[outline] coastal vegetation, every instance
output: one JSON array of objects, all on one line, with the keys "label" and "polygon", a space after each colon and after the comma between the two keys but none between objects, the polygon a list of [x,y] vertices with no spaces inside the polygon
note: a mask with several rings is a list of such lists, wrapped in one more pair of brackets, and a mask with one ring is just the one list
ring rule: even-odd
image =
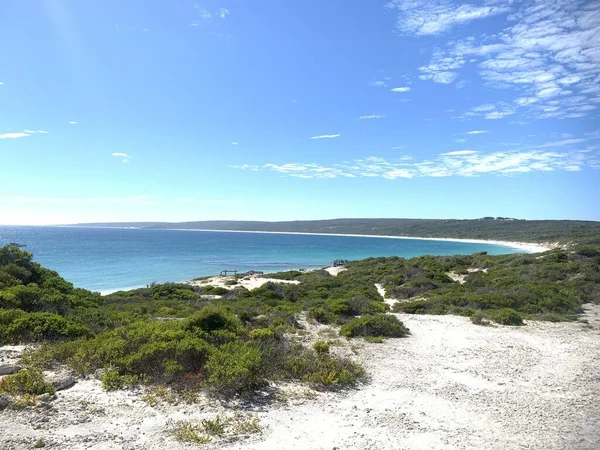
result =
[{"label": "coastal vegetation", "polygon": [[366,376],[363,368],[349,359],[340,357],[325,340],[308,345],[298,339],[305,320],[332,326],[344,337],[379,342],[386,338],[410,336],[410,332],[396,315],[389,314],[389,307],[377,290],[376,285],[384,289],[386,300],[395,300],[394,312],[413,314],[453,314],[469,317],[474,324],[522,325],[526,320],[566,321],[576,319],[584,302],[600,303],[600,246],[586,245],[548,251],[544,253],[491,256],[484,252],[471,255],[375,258],[351,262],[335,277],[324,270],[282,272],[268,277],[297,283],[266,283],[252,291],[233,283],[226,288],[207,285],[157,284],[104,296],[74,287],[57,274],[33,261],[31,254],[15,247],[0,248],[0,344],[38,343],[36,350],[25,356],[26,369],[2,380],[4,392],[32,395],[47,390],[39,371],[64,365],[81,376],[98,376],[106,389],[120,389],[139,384],[168,385],[185,397],[201,389],[219,397],[248,396],[277,381],[297,381],[321,390],[355,386]]}]

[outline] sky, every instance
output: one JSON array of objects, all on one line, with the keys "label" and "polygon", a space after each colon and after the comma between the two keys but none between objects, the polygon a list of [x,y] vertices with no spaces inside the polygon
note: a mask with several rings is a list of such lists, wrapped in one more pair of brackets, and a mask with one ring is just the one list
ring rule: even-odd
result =
[{"label": "sky", "polygon": [[560,0],[500,1],[390,0],[129,0],[1,0],[0,13],[0,224],[57,224],[118,221],[289,220],[355,217],[444,218],[512,217],[530,219],[600,219],[600,1]]}]

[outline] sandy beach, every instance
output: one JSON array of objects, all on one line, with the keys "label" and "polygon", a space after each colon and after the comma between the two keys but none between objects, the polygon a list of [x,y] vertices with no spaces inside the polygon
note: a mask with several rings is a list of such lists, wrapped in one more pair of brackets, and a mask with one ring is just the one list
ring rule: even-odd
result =
[{"label": "sandy beach", "polygon": [[[169,424],[182,420],[194,422],[229,414],[235,409],[250,413],[260,420],[262,432],[201,446],[205,448],[240,449],[347,449],[353,450],[482,449],[559,449],[590,450],[600,448],[600,344],[600,307],[588,305],[584,318],[590,322],[563,323],[529,322],[523,327],[494,326],[484,327],[471,324],[466,317],[398,315],[411,330],[411,337],[387,340],[382,344],[367,343],[361,340],[343,341],[334,351],[360,360],[369,373],[369,381],[356,389],[343,392],[317,392],[296,386],[279,385],[279,394],[251,404],[226,405],[201,395],[196,403],[174,405],[164,402],[152,405],[143,400],[144,389],[105,392],[96,379],[81,380],[69,389],[58,392],[55,400],[38,407],[21,410],[5,410],[0,413],[0,449],[30,449],[35,441],[42,439],[50,449],[186,449],[199,447],[176,441],[168,432]],[[336,330],[324,325],[306,324],[305,342],[335,334]],[[15,348],[1,348],[0,358],[15,354]]]},{"label": "sandy beach", "polygon": [[201,229],[174,229],[180,231],[192,231],[215,232],[240,233],[277,234],[302,235],[333,236],[370,238],[403,239],[439,241],[474,243],[480,243],[485,244],[506,246],[532,253],[547,251],[560,246],[558,243],[535,243],[508,241],[476,239],[439,238],[403,236],[379,235],[346,234],[332,233],[311,233],[289,232],[253,231],[227,230]]}]

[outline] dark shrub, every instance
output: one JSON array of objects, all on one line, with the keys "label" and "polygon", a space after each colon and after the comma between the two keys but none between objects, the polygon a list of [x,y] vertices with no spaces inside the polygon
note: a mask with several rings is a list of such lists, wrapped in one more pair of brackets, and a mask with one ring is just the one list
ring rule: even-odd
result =
[{"label": "dark shrub", "polygon": [[521,314],[514,310],[509,308],[499,310],[495,311],[490,311],[489,314],[492,320],[497,323],[505,325],[523,325],[523,320]]},{"label": "dark shrub", "polygon": [[239,320],[232,314],[221,308],[213,306],[206,306],[188,319],[185,326],[189,330],[194,331],[195,329],[199,329],[205,332],[213,332],[219,330],[225,330],[233,332],[237,332],[240,328],[241,325]]},{"label": "dark shrub", "polygon": [[48,382],[44,378],[43,374],[37,369],[30,367],[31,368],[24,369],[14,374],[7,376],[0,380],[0,394],[4,392],[16,395],[22,395],[26,394],[33,395],[40,395],[46,393],[53,395],[55,392],[55,388]]},{"label": "dark shrub", "polygon": [[63,317],[57,314],[42,312],[24,313],[18,317],[16,314],[14,319],[11,323],[6,325],[1,333],[2,339],[6,342],[33,342],[45,340],[53,341],[79,338],[91,335],[91,331],[84,325],[71,319]]},{"label": "dark shrub", "polygon": [[381,314],[382,315],[368,315],[353,319],[344,325],[340,330],[340,334],[347,337],[364,336],[401,337],[403,337],[409,334],[409,330],[405,327],[403,323],[394,316]]},{"label": "dark shrub", "polygon": [[218,393],[227,396],[248,393],[264,383],[260,372],[262,360],[260,351],[254,346],[248,343],[236,342],[231,342],[223,345],[214,351],[209,357],[206,363],[206,369],[208,373],[208,381],[211,387]]}]

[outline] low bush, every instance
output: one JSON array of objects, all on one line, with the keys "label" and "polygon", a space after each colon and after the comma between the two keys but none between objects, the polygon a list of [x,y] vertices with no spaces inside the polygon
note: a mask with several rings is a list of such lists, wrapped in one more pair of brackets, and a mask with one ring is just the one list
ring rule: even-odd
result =
[{"label": "low bush", "polygon": [[486,326],[490,324],[490,322],[485,316],[483,312],[479,311],[477,311],[471,315],[470,319],[473,324],[479,325]]},{"label": "low bush", "polygon": [[186,322],[185,329],[192,331],[197,331],[199,330],[210,333],[219,330],[224,330],[236,333],[241,329],[241,324],[238,318],[224,309],[213,306],[206,306],[189,318]]},{"label": "low bush", "polygon": [[509,308],[499,310],[495,311],[489,311],[489,315],[492,320],[497,323],[504,325],[513,325],[515,326],[524,325],[522,316],[518,312],[514,310]]},{"label": "low bush", "polygon": [[14,310],[8,310],[0,320],[7,323],[3,324],[2,331],[0,331],[0,337],[2,341],[7,343],[26,342],[35,342],[45,340],[53,341],[73,339],[92,335],[91,330],[84,325],[69,318],[52,313],[42,312],[26,313],[21,311],[21,313],[15,313]]},{"label": "low bush", "polygon": [[11,375],[6,376],[0,380],[0,394],[7,393],[14,395],[40,395],[46,393],[54,395],[56,391],[52,384],[46,381],[43,375],[39,370],[32,367],[30,367]]},{"label": "low bush", "polygon": [[344,325],[340,330],[340,334],[347,337],[366,336],[397,337],[403,337],[409,334],[409,329],[405,327],[403,323],[395,316],[382,314],[380,315],[368,315],[353,319]]},{"label": "low bush", "polygon": [[330,344],[324,341],[316,341],[313,345],[313,349],[315,350],[318,355],[324,355],[329,354],[330,348]]},{"label": "low bush", "polygon": [[223,345],[211,353],[207,361],[205,367],[208,374],[208,381],[211,388],[217,393],[222,395],[229,396],[236,394],[247,394],[264,383],[261,373],[262,357],[260,352],[256,347],[249,343],[239,342],[231,342]]}]

